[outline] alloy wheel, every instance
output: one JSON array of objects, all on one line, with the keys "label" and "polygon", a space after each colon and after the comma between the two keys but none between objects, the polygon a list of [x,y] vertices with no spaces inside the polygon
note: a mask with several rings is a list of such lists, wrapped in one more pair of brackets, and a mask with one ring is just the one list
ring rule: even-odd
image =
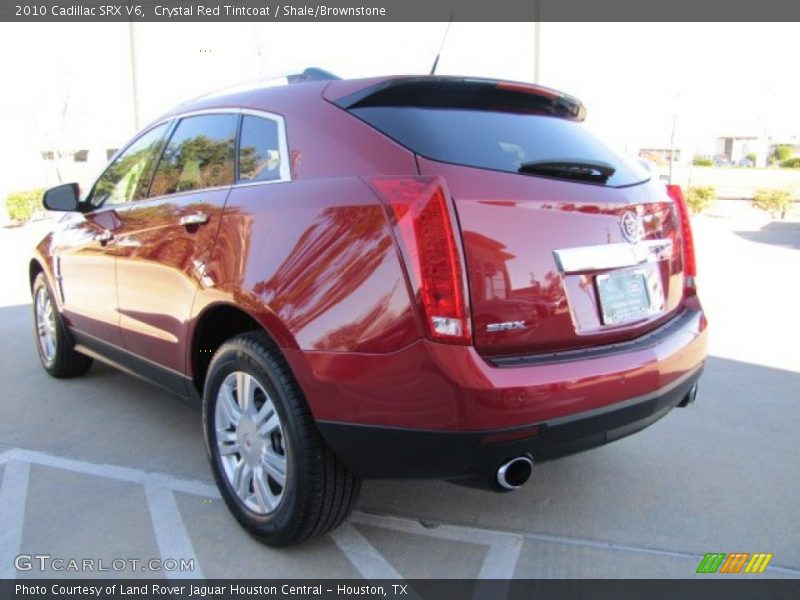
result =
[{"label": "alloy wheel", "polygon": [[240,501],[250,510],[261,515],[270,514],[278,508],[286,489],[289,457],[285,434],[280,417],[270,396],[263,385],[254,376],[242,371],[234,371],[225,377],[217,395],[215,411],[215,424],[216,444],[225,476]]},{"label": "alloy wheel", "polygon": [[41,286],[37,291],[35,299],[35,314],[37,337],[40,349],[44,358],[47,363],[52,363],[56,355],[56,322],[54,309],[48,292],[45,286]]}]

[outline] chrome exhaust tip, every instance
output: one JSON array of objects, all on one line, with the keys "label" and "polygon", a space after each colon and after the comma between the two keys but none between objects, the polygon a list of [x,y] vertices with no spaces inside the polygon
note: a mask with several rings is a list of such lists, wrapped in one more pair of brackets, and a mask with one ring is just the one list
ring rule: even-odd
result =
[{"label": "chrome exhaust tip", "polygon": [[685,407],[690,405],[694,403],[696,399],[698,390],[698,385],[699,384],[695,383],[684,398],[678,405],[680,407]]},{"label": "chrome exhaust tip", "polygon": [[526,483],[531,476],[533,464],[532,460],[526,456],[521,456],[513,459],[500,466],[497,472],[497,482],[504,490],[513,490],[517,489]]}]

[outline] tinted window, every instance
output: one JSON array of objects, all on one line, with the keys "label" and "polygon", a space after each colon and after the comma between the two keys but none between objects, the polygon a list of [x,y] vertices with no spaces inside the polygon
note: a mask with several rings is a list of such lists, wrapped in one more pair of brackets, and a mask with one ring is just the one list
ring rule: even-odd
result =
[{"label": "tinted window", "polygon": [[229,115],[206,115],[184,118],[178,125],[163,153],[155,174],[150,190],[150,197],[174,193],[233,184],[234,175],[234,156],[235,133],[238,115]]},{"label": "tinted window", "polygon": [[157,150],[167,129],[167,123],[156,127],[144,134],[131,144],[106,170],[96,184],[90,202],[94,206],[118,204],[142,198],[146,195]]},{"label": "tinted window", "polygon": [[279,136],[277,122],[270,119],[244,115],[242,123],[239,156],[239,181],[267,181],[280,179],[280,169],[283,158],[280,154]]},{"label": "tinted window", "polygon": [[439,161],[508,172],[517,173],[523,164],[555,162],[600,163],[613,167],[613,173],[604,183],[613,186],[628,185],[647,180],[650,176],[643,168],[615,153],[594,137],[581,123],[552,116],[483,110],[405,107],[368,107],[349,109],[352,113],[418,154]]}]

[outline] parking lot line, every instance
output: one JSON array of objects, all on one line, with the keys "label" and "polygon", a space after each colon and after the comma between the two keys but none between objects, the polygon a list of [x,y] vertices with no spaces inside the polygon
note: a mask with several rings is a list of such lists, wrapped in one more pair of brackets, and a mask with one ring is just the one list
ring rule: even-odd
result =
[{"label": "parking lot line", "polygon": [[389,516],[364,513],[354,513],[351,518],[352,522],[418,535],[451,541],[485,545],[489,547],[478,577],[482,579],[512,579],[523,543],[523,538],[516,534],[461,526],[441,525],[426,527],[417,521]]},{"label": "parking lot line", "polygon": [[166,558],[191,561],[194,568],[192,571],[164,571],[167,578],[178,578],[203,579],[204,576],[179,510],[172,490],[161,484],[151,482],[144,485],[151,520],[157,544],[162,560]]},{"label": "parking lot line", "polygon": [[0,579],[14,579],[16,575],[14,559],[19,553],[21,544],[28,488],[30,465],[26,462],[18,460],[10,460],[5,464],[2,482],[0,482]]},{"label": "parking lot line", "polygon": [[351,523],[345,522],[336,529],[328,534],[329,536],[363,577],[369,580],[392,579],[404,579]]},{"label": "parking lot line", "polygon": [[67,458],[36,451],[23,449],[13,449],[13,458],[35,464],[57,468],[79,473],[145,485],[149,483],[161,485],[175,492],[180,492],[217,499],[221,497],[218,490],[215,486],[198,481],[182,479],[159,473],[154,473],[122,466],[94,463]]},{"label": "parking lot line", "polygon": [[[162,558],[194,558],[195,573],[180,573],[181,577],[203,577],[202,572],[174,496],[175,491],[207,498],[221,498],[218,490],[210,484],[122,466],[92,463],[31,450],[13,448],[0,453],[0,465],[5,465],[0,487],[0,572],[0,578],[13,578],[16,574],[13,567],[14,557],[19,553],[25,514],[30,465],[38,465],[143,485],[145,490],[159,552]],[[355,511],[350,519],[329,535],[363,577],[370,579],[399,579],[403,578],[353,525],[364,525],[457,542],[486,545],[488,549],[479,573],[478,578],[501,579],[513,578],[524,540],[569,545],[618,552],[625,552],[698,561],[702,556],[688,552],[637,546],[566,536],[528,532],[520,533],[466,526],[442,524],[430,525],[408,518]],[[770,564],[767,571],[800,577],[800,569]]]}]

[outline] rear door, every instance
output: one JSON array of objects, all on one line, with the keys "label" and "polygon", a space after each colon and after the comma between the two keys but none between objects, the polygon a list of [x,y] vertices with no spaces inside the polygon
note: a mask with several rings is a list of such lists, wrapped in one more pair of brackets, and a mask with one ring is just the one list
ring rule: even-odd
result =
[{"label": "rear door", "polygon": [[118,210],[119,225],[116,232],[117,288],[122,337],[127,350],[139,357],[180,374],[185,372],[187,326],[198,285],[211,287],[215,284],[205,276],[205,266],[214,243],[225,202],[235,177],[235,140],[240,117],[238,113],[189,115],[178,121],[156,167],[148,197]]},{"label": "rear door", "polygon": [[682,300],[683,283],[678,217],[663,185],[649,180],[649,172],[603,145],[582,125],[583,108],[577,101],[552,90],[485,80],[429,79],[401,80],[338,101],[339,105],[417,154],[420,174],[443,176],[453,199],[460,226],[468,274],[475,346],[484,355],[512,355],[575,349],[628,340],[652,330],[676,312]]}]

